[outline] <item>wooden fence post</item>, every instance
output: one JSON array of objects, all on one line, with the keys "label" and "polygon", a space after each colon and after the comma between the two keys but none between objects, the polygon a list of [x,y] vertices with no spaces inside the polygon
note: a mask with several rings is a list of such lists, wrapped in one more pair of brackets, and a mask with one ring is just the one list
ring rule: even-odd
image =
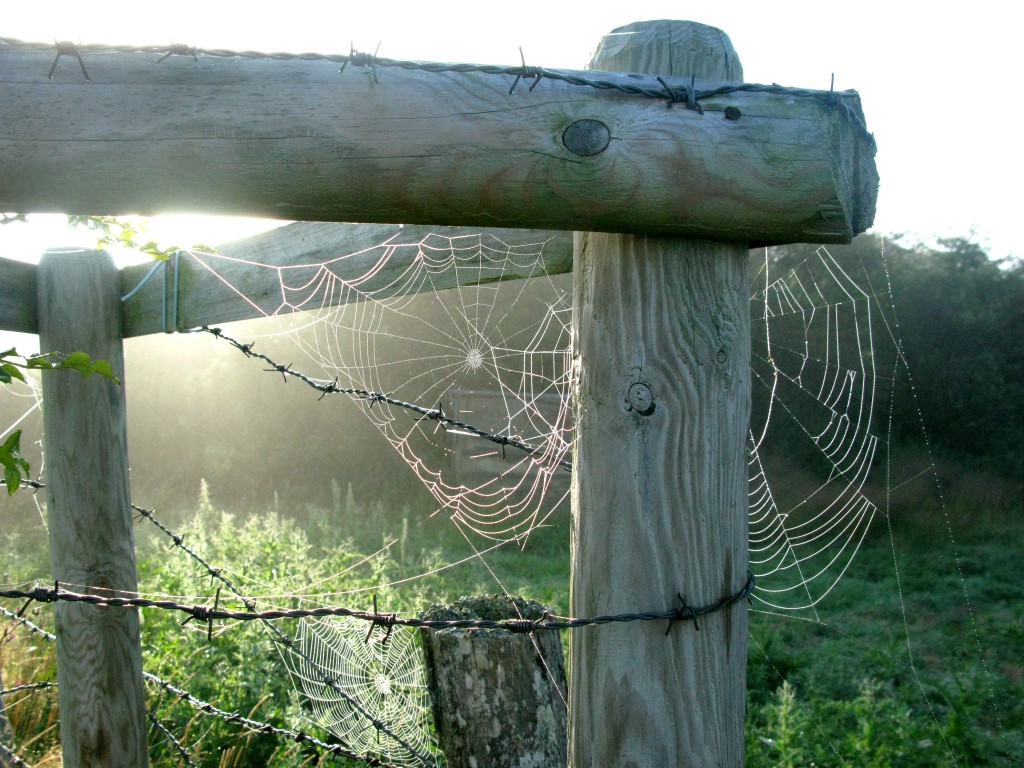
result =
[{"label": "wooden fence post", "polygon": [[[0,768],[7,768],[15,763],[8,760],[8,755],[4,748],[14,751],[15,743],[14,732],[6,713],[6,709],[2,694],[0,694]],[[2,670],[0,670],[0,691],[4,689],[3,682]]]},{"label": "wooden fence post", "polygon": [[[574,259],[574,333],[577,442],[574,454],[572,614],[586,616],[704,605],[741,591],[747,579],[747,472],[745,446],[749,420],[750,340],[746,244],[577,232]],[[665,623],[615,624],[572,633],[570,649],[569,763],[577,768],[608,766],[738,767],[742,765],[747,627],[746,600],[724,610],[667,628]],[[602,40],[590,68],[741,81],[741,67],[725,33],[690,21],[639,22],[616,30]],[[700,119],[725,120],[721,112]]]},{"label": "wooden fence post", "polygon": [[[428,679],[439,742],[449,768],[563,768],[566,764],[566,743],[565,672],[560,638],[556,632],[546,631],[533,635],[512,633],[502,630],[448,629],[422,631]],[[545,609],[537,602],[497,595],[461,598],[450,606],[432,606],[423,618],[434,620],[478,619],[540,619]]]},{"label": "wooden fence post", "polygon": [[[110,362],[121,386],[95,375],[85,381],[71,371],[44,372],[44,432],[47,466],[46,492],[53,578],[75,589],[109,596],[136,592],[137,580],[128,473],[123,351],[120,327],[120,278],[110,255],[100,251],[46,251],[37,272],[40,345],[44,351],[82,351]],[[147,738],[138,614],[134,610],[61,603],[55,605],[56,641],[61,736],[64,768],[134,768],[148,765]]]}]

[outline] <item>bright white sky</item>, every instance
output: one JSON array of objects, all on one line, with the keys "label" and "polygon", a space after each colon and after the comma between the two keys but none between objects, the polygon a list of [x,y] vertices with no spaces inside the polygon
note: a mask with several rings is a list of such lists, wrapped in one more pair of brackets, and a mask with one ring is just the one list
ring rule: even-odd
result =
[{"label": "bright white sky", "polygon": [[[855,2],[751,2],[634,0],[620,4],[546,3],[349,1],[274,3],[178,0],[166,3],[5,0],[0,35],[34,41],[70,40],[81,43],[186,44],[203,47],[345,53],[352,43],[357,50],[373,51],[379,43],[382,57],[517,65],[521,45],[529,65],[583,69],[599,37],[619,25],[644,19],[687,18],[720,27],[729,34],[743,62],[747,81],[827,89],[834,71],[836,88],[860,91],[869,127],[877,138],[881,186],[875,232],[906,232],[922,238],[975,234],[996,256],[1024,255],[1024,237],[1018,228],[1020,195],[1013,192],[1024,165],[1017,143],[1022,110],[1004,80],[1016,73],[1017,26],[1006,9],[1013,5],[977,0],[969,5],[867,0]],[[63,217],[52,217],[49,227],[42,220],[30,229],[19,225],[0,226],[0,256],[29,258],[44,247],[84,243],[63,227]],[[223,242],[253,231],[253,223],[196,222],[176,217],[150,231],[166,243]]]}]

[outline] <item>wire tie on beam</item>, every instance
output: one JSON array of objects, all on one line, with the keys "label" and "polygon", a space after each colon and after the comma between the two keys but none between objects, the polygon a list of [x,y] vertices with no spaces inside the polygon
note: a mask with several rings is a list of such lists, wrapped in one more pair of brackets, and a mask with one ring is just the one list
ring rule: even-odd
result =
[{"label": "wire tie on beam", "polygon": [[529,87],[529,92],[533,92],[542,79],[544,71],[542,67],[528,66],[525,61],[525,56],[521,46],[519,50],[521,56],[522,66],[516,72],[515,78],[508,94],[512,95],[520,81],[523,77],[534,78],[534,82]]},{"label": "wire tie on beam", "polygon": [[142,289],[158,270],[166,268],[166,261],[157,261],[139,283],[133,289],[120,298],[121,302],[125,302],[131,299],[138,291]]},{"label": "wire tie on beam", "polygon": [[662,77],[659,76],[655,78],[662,86],[668,98],[667,108],[671,108],[675,104],[687,102],[687,94],[682,90],[677,88],[673,88],[668,85]]},{"label": "wire tie on beam", "polygon": [[83,59],[78,49],[73,42],[67,41],[55,41],[57,52],[48,74],[48,79],[53,79],[56,68],[62,55],[74,56],[77,60],[79,64],[85,80],[90,81]]}]

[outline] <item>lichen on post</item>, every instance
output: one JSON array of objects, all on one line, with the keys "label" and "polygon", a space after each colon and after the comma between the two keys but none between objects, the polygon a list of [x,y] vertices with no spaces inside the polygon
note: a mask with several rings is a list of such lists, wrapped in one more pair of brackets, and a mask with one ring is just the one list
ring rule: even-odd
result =
[{"label": "lichen on post", "polygon": [[[456,629],[422,630],[428,678],[440,745],[450,768],[556,768],[566,765],[566,685],[562,650],[558,632],[513,633],[503,629]],[[434,605],[422,617],[431,620],[483,619],[488,620],[517,619],[537,620],[543,616],[546,608],[537,602],[500,595],[461,598],[448,606]]]}]

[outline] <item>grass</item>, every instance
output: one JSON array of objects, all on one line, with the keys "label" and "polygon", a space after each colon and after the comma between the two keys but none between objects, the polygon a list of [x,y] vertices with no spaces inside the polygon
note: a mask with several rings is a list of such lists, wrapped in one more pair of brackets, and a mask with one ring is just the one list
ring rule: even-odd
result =
[{"label": "grass", "polygon": [[[879,520],[850,570],[816,616],[786,619],[752,611],[748,681],[747,766],[1012,766],[1024,764],[1024,611],[1018,579],[1024,531],[1014,513],[990,516],[991,525],[978,525],[978,515],[954,548],[948,541],[945,519]],[[487,554],[485,567],[467,541],[442,520],[420,521],[411,511],[361,503],[335,487],[332,509],[302,509],[289,516],[273,509],[243,518],[218,510],[205,494],[195,511],[166,522],[185,533],[185,543],[219,567],[247,594],[293,594],[317,582],[316,591],[340,593],[323,600],[368,609],[375,593],[381,610],[415,613],[432,602],[497,591],[495,576],[509,592],[542,601],[562,613],[568,610],[568,522],[564,513],[532,537],[524,551],[508,545]],[[300,723],[299,706],[273,639],[255,623],[218,628],[209,643],[204,628],[159,611],[143,612],[144,667],[222,708],[276,724]],[[203,766],[312,766],[325,762],[315,750],[210,718],[159,690],[149,689],[148,706]],[[210,600],[215,591],[209,577],[144,520],[137,531],[141,590]],[[20,754],[34,765],[59,765],[55,692],[44,690],[7,703]],[[5,685],[54,679],[52,649],[42,640],[4,622],[0,657]],[[0,556],[10,581],[38,576],[40,557],[21,541],[9,540]],[[154,765],[184,765],[171,743],[154,731],[150,741]],[[52,623],[50,608],[34,606],[33,620]],[[397,586],[380,587],[427,573]],[[465,557],[465,564],[441,569]]]}]

